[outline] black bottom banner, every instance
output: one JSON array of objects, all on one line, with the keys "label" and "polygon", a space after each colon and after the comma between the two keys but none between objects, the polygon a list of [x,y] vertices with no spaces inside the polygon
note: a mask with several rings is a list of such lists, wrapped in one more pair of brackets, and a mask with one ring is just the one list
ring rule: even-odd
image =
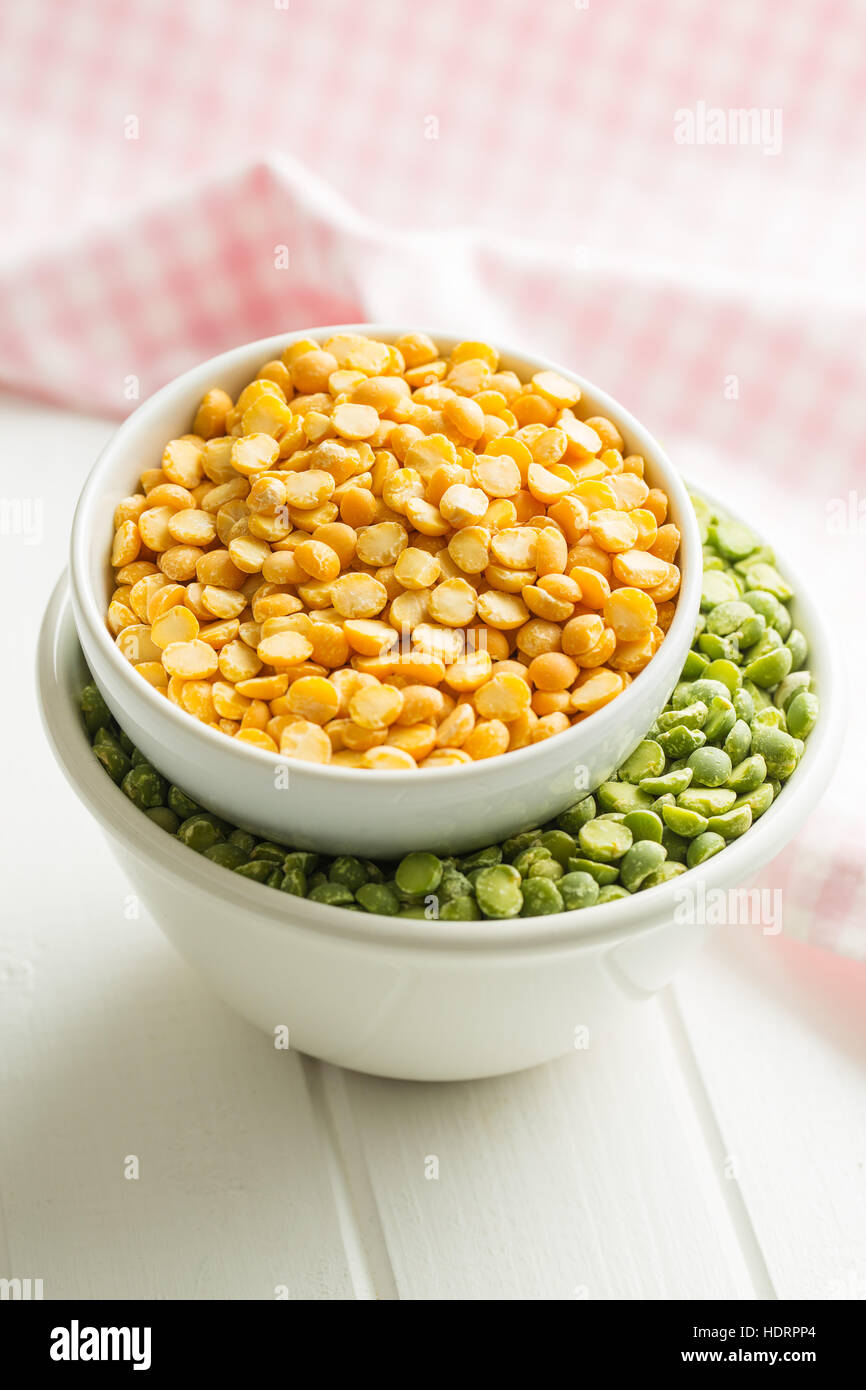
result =
[{"label": "black bottom banner", "polygon": [[[138,1373],[158,1379],[186,1368],[226,1375],[236,1367],[261,1371],[270,1366],[289,1374],[299,1352],[314,1352],[315,1317],[310,1306],[301,1314],[287,1302],[9,1302],[0,1311],[6,1356],[14,1357],[16,1372],[37,1372],[51,1380],[71,1375],[91,1377],[108,1368],[113,1374]],[[862,1305],[855,1302],[573,1302],[567,1314],[568,1345],[580,1354],[577,1367],[603,1367],[606,1372],[749,1367],[812,1367],[824,1374],[851,1366],[863,1328]],[[489,1375],[502,1353],[509,1357],[522,1337],[511,1318],[503,1334],[492,1337],[483,1313],[458,1354],[464,1373],[472,1360]],[[423,1351],[423,1369],[428,1377],[436,1360],[435,1346],[442,1346],[443,1373],[453,1373],[456,1347],[426,1313],[415,1334]],[[355,1370],[370,1372],[369,1344],[360,1342],[352,1353]],[[320,1349],[333,1369],[333,1339]],[[323,1312],[323,1325],[332,1330],[334,1316],[343,1316]],[[402,1374],[415,1374],[405,1363]],[[357,1324],[363,1334],[370,1324]]]}]

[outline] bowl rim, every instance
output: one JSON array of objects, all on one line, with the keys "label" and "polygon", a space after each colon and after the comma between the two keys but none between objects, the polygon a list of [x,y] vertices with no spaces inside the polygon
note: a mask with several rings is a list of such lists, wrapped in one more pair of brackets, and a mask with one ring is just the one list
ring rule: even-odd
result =
[{"label": "bowl rim", "polygon": [[[157,727],[166,720],[192,748],[198,743],[203,758],[210,750],[243,766],[269,768],[286,765],[286,757],[233,739],[195,720],[135,675],[110,638],[98,600],[89,582],[89,561],[93,542],[91,517],[107,473],[112,470],[138,429],[148,418],[176,405],[193,388],[193,380],[206,373],[217,381],[221,373],[234,371],[247,357],[266,361],[300,338],[360,332],[390,342],[409,332],[423,332],[447,346],[464,339],[452,330],[373,323],[309,327],[246,343],[199,363],[173,379],[145,400],[122,422],[96,460],[79,495],[73,518],[69,558],[71,586],[77,609],[89,635],[123,684],[136,680],[135,692],[150,707]],[[577,384],[582,393],[593,397],[598,407],[639,443],[652,471],[657,473],[681,520],[681,546],[690,562],[681,567],[681,580],[674,616],[663,643],[644,671],[663,655],[667,642],[674,651],[687,633],[686,651],[699,607],[702,570],[695,560],[701,549],[698,524],[683,479],[653,434],[614,398],[583,377],[551,359],[494,342],[502,358],[534,363],[535,370],[554,370]],[[293,772],[339,786],[396,788],[414,785],[415,772],[405,769],[363,769],[305,762],[291,767]],[[490,767],[511,767],[517,776],[531,764],[536,744],[474,763],[424,769],[424,786],[453,780],[457,789],[490,776]],[[585,720],[555,736],[565,763],[571,746],[580,745],[590,727],[595,738],[603,740],[607,732],[642,696],[634,690],[644,672],[640,672],[622,693]]]},{"label": "bowl rim", "polygon": [[[215,892],[243,912],[249,911],[276,930],[298,930],[345,939],[356,944],[440,956],[458,952],[478,958],[548,949],[561,950],[612,942],[652,930],[671,918],[680,878],[614,902],[548,916],[446,923],[353,912],[295,897],[280,898],[274,889],[243,878],[197,854],[146,818],[108,777],[93,756],[76,704],[69,706],[63,676],[58,667],[59,643],[73,623],[66,572],[59,578],[45,612],[37,644],[37,691],[44,729],[67,780],[100,824],[143,864],[202,887],[203,899]],[[775,545],[780,570],[795,588],[795,611],[810,644],[810,663],[821,698],[821,714],[793,779],[750,831],[688,876],[692,884],[703,883],[707,890],[742,882],[780,851],[816,806],[836,767],[845,726],[846,700],[837,635],[823,620],[797,568]],[[702,487],[694,489],[726,515],[736,516]]]}]

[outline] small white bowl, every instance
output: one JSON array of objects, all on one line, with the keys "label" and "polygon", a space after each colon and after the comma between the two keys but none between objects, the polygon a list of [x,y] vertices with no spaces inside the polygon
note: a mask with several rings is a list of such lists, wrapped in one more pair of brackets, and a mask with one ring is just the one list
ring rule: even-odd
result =
[{"label": "small white bowl", "polygon": [[814,809],[836,767],[845,725],[844,685],[833,645],[793,568],[781,557],[781,568],[797,590],[793,617],[810,642],[809,662],[821,700],[821,715],[794,776],[757,824],[699,870],[621,901],[559,915],[503,921],[441,922],[352,913],[285,894],[243,878],[196,854],[145,817],[111,781],[92,753],[79,712],[79,695],[88,677],[72,620],[65,577],[59,582],[45,614],[38,647],[37,680],[43,720],[58,762],[78,796],[102,826],[114,854],[167,937],[225,1001],[266,1032],[285,1025],[294,1048],[343,1066],[385,1076],[426,1080],[466,1079],[518,1070],[561,1055],[605,1035],[623,1009],[662,988],[709,933],[699,893],[740,886],[780,851]]},{"label": "small white bowl", "polygon": [[[104,621],[113,582],[108,562],[116,502],[135,489],[142,468],[158,465],[166,440],[189,430],[196,405],[207,388],[218,385],[235,394],[262,366],[297,338],[353,331],[392,341],[411,329],[385,325],[351,325],[309,329],[245,345],[197,366],[148,399],[122,424],[94,467],[79,499],[72,530],[71,581],[74,618],[89,667],[113,714],[154,765],[211,810],[257,832],[309,848],[374,856],[399,856],[421,845],[439,852],[466,851],[549,819],[606,778],[629,754],[669,698],[692,638],[701,587],[701,544],[696,519],[681,478],[653,437],[614,400],[559,364],[502,349],[501,362],[524,378],[543,368],[554,369],[580,385],[582,414],[611,417],[624,436],[629,451],[644,455],[649,483],[664,489],[670,501],[669,516],[681,530],[681,586],[675,617],[658,653],[621,696],[565,733],[531,747],[467,766],[415,772],[354,770],[287,760],[236,741],[204,725],[170,703],[134,671],[115,646]],[[460,337],[430,331],[446,353]]]}]

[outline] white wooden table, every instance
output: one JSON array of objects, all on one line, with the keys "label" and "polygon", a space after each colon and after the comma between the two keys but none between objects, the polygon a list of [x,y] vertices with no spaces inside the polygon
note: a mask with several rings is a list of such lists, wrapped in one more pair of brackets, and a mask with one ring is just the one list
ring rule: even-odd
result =
[{"label": "white wooden table", "polygon": [[[0,555],[7,660],[1,686],[3,742],[3,926],[0,952],[0,1277],[42,1278],[45,1298],[584,1299],[866,1297],[864,968],[786,940],[732,927],[658,1000],[638,1007],[615,1040],[522,1075],[478,1083],[426,1086],[367,1078],[282,1051],[212,997],[145,916],[128,918],[127,887],[96,828],[67,787],[43,739],[33,693],[33,648],[43,605],[63,564],[74,496],[110,425],[6,400],[0,404],[4,499],[31,498],[31,513],[6,507]],[[138,1179],[126,1178],[130,1155],[138,1158]]]}]

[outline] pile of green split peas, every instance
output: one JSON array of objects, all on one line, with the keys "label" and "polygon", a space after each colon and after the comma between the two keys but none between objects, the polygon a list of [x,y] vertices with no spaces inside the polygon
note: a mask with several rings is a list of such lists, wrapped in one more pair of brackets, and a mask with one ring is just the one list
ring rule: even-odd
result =
[{"label": "pile of green split peas", "polygon": [[793,592],[776,568],[774,556],[745,525],[714,512],[701,498],[693,498],[704,542],[704,569],[700,617],[680,680],[663,712],[616,774],[551,822],[463,856],[441,858],[429,852],[410,853],[397,864],[378,863],[348,855],[331,858],[263,840],[204,810],[151,766],[116,724],[95,685],[86,686],[80,704],[96,757],[121,789],[153,822],[214,863],[284,892],[351,911],[448,921],[542,916],[610,902],[663,883],[704,863],[749,829],[768,808],[798,764],[820,708],[807,668],[807,639],[794,627],[788,607]]}]

